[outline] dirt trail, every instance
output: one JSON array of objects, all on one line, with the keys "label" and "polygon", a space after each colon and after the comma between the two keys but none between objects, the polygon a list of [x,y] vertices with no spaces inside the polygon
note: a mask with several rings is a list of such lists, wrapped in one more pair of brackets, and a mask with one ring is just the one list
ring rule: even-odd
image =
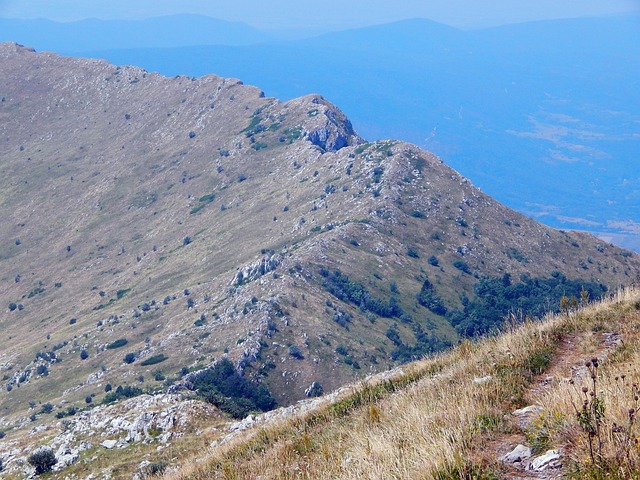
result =
[{"label": "dirt trail", "polygon": [[619,334],[604,332],[574,335],[563,338],[555,351],[550,365],[543,374],[537,376],[525,395],[529,406],[511,413],[509,420],[513,424],[512,433],[499,436],[486,444],[482,455],[488,463],[500,461],[503,467],[502,478],[510,480],[555,479],[564,478],[563,458],[560,446],[557,460],[551,459],[555,456],[552,452],[548,457],[550,460],[546,467],[540,470],[532,468],[541,462],[535,463],[540,454],[514,461],[519,456],[515,453],[510,461],[501,460],[507,454],[512,451],[519,445],[529,447],[525,433],[543,410],[542,403],[545,394],[555,385],[572,379],[579,384],[588,373],[585,362],[592,358],[604,359],[613,351],[620,342]]}]

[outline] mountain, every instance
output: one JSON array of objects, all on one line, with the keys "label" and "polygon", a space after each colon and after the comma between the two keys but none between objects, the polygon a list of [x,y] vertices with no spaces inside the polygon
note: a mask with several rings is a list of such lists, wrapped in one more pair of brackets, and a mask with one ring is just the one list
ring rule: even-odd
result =
[{"label": "mountain", "polygon": [[78,54],[83,51],[137,48],[155,48],[182,47],[200,45],[246,45],[262,43],[274,39],[271,35],[239,22],[231,22],[198,15],[181,14],[138,20],[110,20],[88,19],[65,23],[42,19],[14,19],[0,18],[0,41],[16,41],[24,44],[36,46],[39,50],[43,50]]},{"label": "mountain", "polygon": [[638,16],[541,21],[480,30],[464,31],[419,19],[329,34],[295,42],[273,42],[258,46],[205,46],[159,49],[131,49],[83,52],[85,56],[104,58],[116,64],[133,64],[168,75],[184,74],[199,76],[212,71],[259,85],[270,95],[289,100],[313,91],[337,102],[364,136],[371,139],[400,138],[432,151],[495,198],[517,210],[557,228],[583,229],[640,252],[638,237],[638,182],[634,168],[638,143],[636,127],[640,117],[637,80],[640,76],[640,32]]},{"label": "mountain", "polygon": [[[0,237],[1,372],[5,388],[0,393],[0,428],[9,434],[36,428],[45,437],[53,415],[72,422],[70,409],[92,415],[92,406],[147,392],[171,392],[191,398],[197,392],[236,417],[330,391],[358,378],[448,347],[465,338],[499,329],[506,314],[516,322],[550,309],[567,308],[605,293],[605,289],[634,283],[640,272],[640,257],[584,233],[555,231],[498,203],[430,153],[402,141],[365,142],[339,108],[315,94],[283,102],[237,80],[216,76],[168,78],[136,67],[119,67],[102,60],[63,57],[4,42],[0,47],[0,205],[3,221]],[[131,441],[141,438],[132,426]]]}]

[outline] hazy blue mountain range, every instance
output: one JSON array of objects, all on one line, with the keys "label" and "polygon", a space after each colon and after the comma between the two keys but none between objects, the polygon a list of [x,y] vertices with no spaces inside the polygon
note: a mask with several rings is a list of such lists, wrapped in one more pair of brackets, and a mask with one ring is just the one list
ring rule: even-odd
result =
[{"label": "hazy blue mountain range", "polygon": [[244,45],[273,40],[273,36],[242,23],[226,21],[198,15],[183,14],[139,20],[109,20],[91,19],[65,23],[42,19],[33,20],[5,19],[0,18],[0,34],[3,39],[18,39],[25,44],[37,46],[38,50],[49,50],[68,53],[74,52],[79,53],[91,50],[155,47],[167,47],[220,44],[229,45]]},{"label": "hazy blue mountain range", "polygon": [[[162,42],[153,47],[131,41],[137,48],[123,48],[120,44],[99,49],[86,42],[55,48],[61,53],[101,57],[118,64],[133,64],[168,75],[184,74],[198,76],[210,73],[239,78],[247,83],[261,86],[267,95],[288,99],[315,91],[336,103],[349,115],[358,131],[367,139],[401,138],[433,151],[495,198],[554,227],[589,230],[634,250],[640,250],[640,177],[637,172],[640,137],[640,18],[631,16],[534,22],[467,32],[426,20],[415,20],[328,34],[294,42],[274,41],[255,33],[228,33],[226,39],[201,40],[203,45],[169,48]],[[31,45],[40,50],[55,47],[54,38],[29,42],[18,36],[10,39]],[[166,34],[160,40],[185,43],[188,39]],[[203,20],[192,23],[190,38],[205,38],[195,35]],[[177,31],[165,26],[165,32]]]}]

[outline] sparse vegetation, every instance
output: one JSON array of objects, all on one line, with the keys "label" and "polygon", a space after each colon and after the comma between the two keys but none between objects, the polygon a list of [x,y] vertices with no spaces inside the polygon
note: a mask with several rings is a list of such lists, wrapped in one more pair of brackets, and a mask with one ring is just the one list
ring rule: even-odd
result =
[{"label": "sparse vegetation", "polygon": [[143,390],[137,387],[126,385],[128,386],[119,386],[114,390],[110,390],[105,396],[102,402],[106,404],[114,402],[123,398],[131,398],[144,394]]},{"label": "sparse vegetation", "polygon": [[362,284],[351,280],[339,270],[331,272],[325,269],[321,269],[320,274],[324,279],[323,284],[328,291],[338,299],[356,304],[364,311],[370,311],[382,317],[400,317],[405,313],[393,297],[389,299],[388,303],[382,300],[374,298]]},{"label": "sparse vegetation", "polygon": [[[563,338],[590,335],[595,321],[608,331],[624,331],[625,341],[611,355],[611,365],[604,371],[601,364],[595,372],[592,358],[590,376],[598,380],[585,391],[567,382],[552,383],[541,402],[543,409],[538,433],[529,437],[542,449],[563,447],[567,441],[571,442],[570,457],[564,461],[569,478],[635,478],[640,472],[638,465],[628,461],[638,459],[635,443],[626,441],[634,436],[637,389],[636,372],[623,377],[615,370],[640,361],[640,352],[628,348],[640,341],[640,312],[632,305],[640,303],[640,292],[626,291],[610,302],[589,306],[585,310],[551,317],[542,323],[528,322],[500,336],[486,338],[477,343],[465,342],[445,355],[416,362],[394,376],[353,386],[334,401],[281,422],[265,426],[230,445],[217,448],[201,463],[190,465],[170,478],[177,480],[223,476],[229,464],[234,466],[234,479],[249,479],[259,470],[264,478],[281,478],[279,473],[303,468],[309,478],[375,478],[376,472],[390,472],[399,465],[403,466],[402,478],[502,478],[501,468],[487,440],[513,433],[503,419],[511,417],[510,412],[527,404],[526,395],[536,375],[548,369]],[[589,433],[595,431],[596,418],[600,418],[600,430],[603,436],[602,456],[598,458],[597,437]],[[607,408],[592,408],[592,404],[600,405],[600,391],[606,396]],[[593,438],[594,458],[590,457],[589,434]],[[598,391],[595,396],[588,393],[594,388]],[[480,377],[488,379],[481,382],[473,380]],[[587,413],[582,413],[585,400]]]}]

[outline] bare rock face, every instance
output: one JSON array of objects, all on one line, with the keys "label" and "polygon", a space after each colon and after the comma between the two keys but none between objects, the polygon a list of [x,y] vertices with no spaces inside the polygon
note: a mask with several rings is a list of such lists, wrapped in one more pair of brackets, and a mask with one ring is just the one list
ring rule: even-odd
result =
[{"label": "bare rock face", "polygon": [[264,275],[276,269],[276,268],[282,261],[282,256],[270,254],[257,261],[243,267],[237,271],[232,282],[232,285],[240,285],[251,282]]},{"label": "bare rock face", "polygon": [[311,108],[306,114],[313,119],[316,125],[314,129],[308,133],[307,139],[313,144],[319,147],[324,151],[337,151],[347,146],[356,145],[364,143],[364,140],[356,134],[351,123],[345,115],[341,111],[321,97],[317,96],[303,97],[303,99],[311,98]]}]

